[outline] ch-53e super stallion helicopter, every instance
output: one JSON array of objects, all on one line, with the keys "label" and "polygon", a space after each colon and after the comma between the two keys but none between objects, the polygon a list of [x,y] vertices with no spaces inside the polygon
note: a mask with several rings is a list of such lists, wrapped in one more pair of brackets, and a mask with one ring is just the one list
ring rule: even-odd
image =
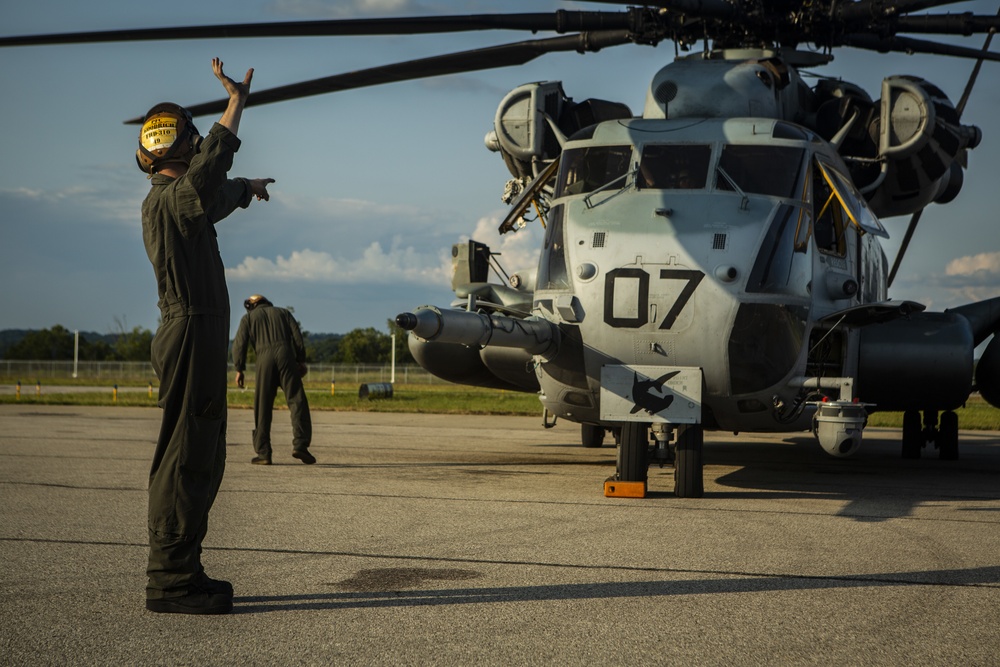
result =
[{"label": "ch-53e super stallion helicopter", "polygon": [[[0,46],[106,41],[254,36],[413,34],[498,29],[572,33],[374,68],[252,93],[247,106],[410,79],[517,65],[554,51],[594,51],[615,45],[673,43],[679,56],[648,83],[645,105],[639,116],[620,102],[570,99],[557,81],[526,84],[501,101],[486,146],[499,153],[513,176],[504,192],[513,209],[498,231],[517,231],[532,210],[546,228],[537,270],[513,274],[508,285],[489,283],[490,248],[475,241],[453,247],[455,304],[451,308],[421,307],[396,319],[411,334],[411,349],[421,365],[438,376],[465,384],[538,392],[548,417],[580,422],[584,446],[599,446],[610,429],[619,445],[616,475],[604,484],[608,495],[645,495],[648,464],[674,462],[676,496],[702,496],[703,431],[813,431],[824,450],[838,457],[856,452],[870,410],[904,411],[902,455],[914,459],[932,441],[943,459],[958,458],[958,408],[975,388],[990,404],[1000,407],[1000,298],[931,313],[918,303],[890,301],[887,291],[924,206],[951,201],[960,191],[968,152],[981,141],[978,128],[960,122],[966,99],[982,61],[1000,59],[986,44],[977,49],[905,37],[901,33],[993,34],[1000,17],[924,12],[953,0],[655,0],[616,10],[270,23],[1,38]],[[979,61],[957,107],[932,83],[913,76],[887,76],[876,99],[852,83],[826,78],[807,86],[799,69],[829,64],[835,47],[960,56]],[[892,270],[878,241],[887,235],[878,217],[913,215]],[[222,112],[224,100],[187,107],[196,115]],[[992,335],[975,370],[972,352]]]}]

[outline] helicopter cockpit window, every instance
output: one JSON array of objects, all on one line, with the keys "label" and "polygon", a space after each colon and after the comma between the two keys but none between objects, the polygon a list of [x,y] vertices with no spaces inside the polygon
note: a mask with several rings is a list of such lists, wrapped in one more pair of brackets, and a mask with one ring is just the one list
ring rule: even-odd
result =
[{"label": "helicopter cockpit window", "polygon": [[865,232],[888,239],[888,234],[880,222],[871,211],[862,195],[857,191],[850,179],[845,176],[839,171],[823,163],[822,167],[831,181],[835,184],[839,198],[849,213],[851,220]]},{"label": "helicopter cockpit window", "polygon": [[831,179],[818,160],[813,168],[812,179],[813,215],[813,233],[818,249],[822,252],[843,257],[846,253],[846,242],[845,233],[851,221],[835,188]]},{"label": "helicopter cockpit window", "polygon": [[711,152],[710,145],[658,144],[650,144],[643,147],[637,180],[637,186],[641,189],[702,189],[706,186]]},{"label": "helicopter cockpit window", "polygon": [[571,287],[567,263],[565,249],[563,225],[564,209],[561,204],[550,209],[549,222],[546,228],[543,246],[538,267],[537,280],[537,288],[542,290],[549,289],[556,290],[565,289]]},{"label": "helicopter cockpit window", "polygon": [[808,246],[799,240],[805,206],[801,204],[784,203],[778,207],[770,226],[762,242],[755,262],[747,281],[746,292],[778,294],[808,298],[808,285],[810,276],[812,259],[807,252]]},{"label": "helicopter cockpit window", "polygon": [[[741,145],[725,145],[718,165],[735,183],[744,192],[787,198],[795,198],[799,190],[797,186],[802,169],[803,149],[791,146]],[[716,187],[721,190],[735,190],[728,180],[720,175],[716,179]]]},{"label": "helicopter cockpit window", "polygon": [[628,145],[622,146],[596,146],[564,150],[562,154],[560,171],[556,191],[556,197],[579,194],[589,193],[609,183],[625,176],[629,171],[632,154],[632,147]]}]

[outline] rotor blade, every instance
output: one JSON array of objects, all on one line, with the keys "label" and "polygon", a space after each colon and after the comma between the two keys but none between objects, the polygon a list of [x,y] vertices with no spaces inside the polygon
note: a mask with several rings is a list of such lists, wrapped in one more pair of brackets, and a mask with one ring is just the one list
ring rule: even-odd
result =
[{"label": "rotor blade", "polygon": [[434,17],[416,17],[280,22],[201,26],[195,26],[16,36],[0,38],[0,46],[19,46],[109,42],[247,37],[357,36],[372,35],[407,35],[501,29],[539,31],[553,31],[562,33],[627,28],[630,19],[627,12],[584,12],[560,10],[556,12],[509,14],[458,15]]},{"label": "rotor blade", "polygon": [[888,3],[881,0],[861,0],[861,2],[843,4],[837,8],[836,15],[843,20],[848,21],[863,19],[884,19],[884,18],[966,1],[967,0],[897,0]]},{"label": "rotor blade", "polygon": [[[247,98],[246,107],[260,105],[310,96],[421,78],[504,67],[523,64],[548,53],[563,51],[596,51],[602,48],[631,42],[631,32],[623,30],[617,31],[602,31],[520,42],[398,63],[296,83],[252,93]],[[224,112],[229,102],[224,99],[186,107],[195,116]],[[142,124],[143,117],[126,120],[124,124]]]},{"label": "rotor blade", "polygon": [[[632,0],[582,0],[586,2],[598,2],[604,4],[619,4],[633,6],[637,5],[662,8],[673,12],[689,14],[694,17],[719,18],[736,18],[742,10],[738,3],[730,0],[646,0],[639,2]],[[952,3],[965,0],[948,0]]]},{"label": "rotor blade", "polygon": [[840,45],[882,52],[922,53],[988,60],[1000,62],[1000,53],[990,52],[985,53],[978,49],[951,45],[897,36],[884,38],[868,33],[845,34],[839,41]]},{"label": "rotor blade", "polygon": [[974,15],[970,13],[957,14],[906,16],[898,18],[893,24],[895,31],[907,33],[926,33],[964,35],[981,34],[1000,29],[1000,17],[992,16]]},{"label": "rotor blade", "polygon": [[935,8],[951,4],[956,4],[968,1],[966,0],[895,0],[888,5],[885,11],[894,14],[906,14],[927,9]]}]

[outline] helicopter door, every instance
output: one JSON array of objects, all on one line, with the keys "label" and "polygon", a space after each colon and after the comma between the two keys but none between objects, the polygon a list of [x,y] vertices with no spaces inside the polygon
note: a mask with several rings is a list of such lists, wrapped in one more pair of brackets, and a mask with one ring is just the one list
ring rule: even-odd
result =
[{"label": "helicopter door", "polygon": [[[813,183],[813,201],[816,214],[815,233],[817,245],[822,252],[855,260],[853,275],[862,290],[858,296],[862,302],[877,301],[884,297],[884,270],[880,269],[884,261],[884,255],[873,237],[888,238],[888,234],[849,178],[829,163],[817,160],[815,164]],[[855,251],[847,258],[848,245]]]},{"label": "helicopter door", "polygon": [[812,178],[813,224],[813,234],[817,247],[821,253],[843,258],[847,253],[847,230],[849,218],[841,199],[838,195],[833,181],[820,162],[815,161]]}]

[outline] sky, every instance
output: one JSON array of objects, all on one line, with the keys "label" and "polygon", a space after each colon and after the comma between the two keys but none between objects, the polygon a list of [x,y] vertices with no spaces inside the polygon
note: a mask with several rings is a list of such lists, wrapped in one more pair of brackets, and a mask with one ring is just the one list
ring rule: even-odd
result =
[{"label": "sky", "polygon": [[[674,45],[666,42],[656,47],[626,45],[591,54],[551,54],[523,66],[380,86],[246,109],[238,132],[243,142],[230,176],[273,177],[270,202],[255,202],[217,225],[236,329],[245,297],[260,292],[277,305],[291,307],[307,332],[337,334],[368,326],[384,331],[396,314],[424,304],[450,305],[450,246],[473,238],[491,246],[508,272],[534,268],[542,235],[538,224],[502,237],[495,231],[507,208],[500,198],[509,175],[499,155],[488,151],[483,142],[503,95],[526,81],[560,80],[568,97],[618,100],[640,114],[649,80],[674,57]],[[158,326],[155,280],[142,244],[139,208],[149,183],[133,162],[139,128],[121,123],[162,101],[193,104],[225,97],[210,65],[217,55],[235,80],[254,67],[253,91],[394,62],[533,38],[530,34],[497,31],[461,35],[244,39],[0,48],[0,329],[43,329],[59,324],[71,330],[111,333]],[[986,63],[962,120],[983,129],[983,143],[971,154],[964,189],[954,203],[927,208],[889,294],[892,299],[917,301],[936,311],[1000,294],[1000,207],[995,199],[1000,162],[1000,63]],[[175,0],[167,5],[126,0],[38,0],[28,3],[4,2],[1,35],[335,18],[540,11],[559,9],[620,9],[620,5],[534,0],[222,0],[207,2]],[[820,73],[852,81],[878,99],[882,77],[915,74],[936,83],[957,104],[973,64],[965,59],[843,50]],[[884,245],[891,264],[909,218],[883,220],[892,237]],[[997,14],[998,0],[954,4],[938,11]],[[982,35],[952,40],[979,49]],[[201,117],[196,124],[206,134],[216,117]]]}]

